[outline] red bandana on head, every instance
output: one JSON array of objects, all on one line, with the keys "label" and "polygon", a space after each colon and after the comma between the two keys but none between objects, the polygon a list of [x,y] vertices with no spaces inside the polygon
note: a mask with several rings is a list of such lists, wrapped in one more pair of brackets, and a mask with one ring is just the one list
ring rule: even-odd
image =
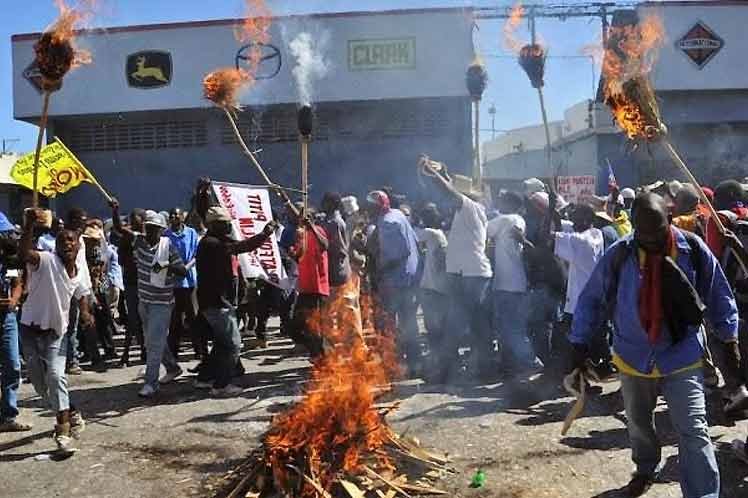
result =
[{"label": "red bandana on head", "polygon": [[672,227],[669,227],[664,253],[650,253],[640,250],[640,266],[642,278],[639,299],[639,315],[642,326],[647,333],[650,344],[655,345],[660,337],[663,318],[662,295],[662,270],[665,256],[673,254],[675,247],[675,237]]}]

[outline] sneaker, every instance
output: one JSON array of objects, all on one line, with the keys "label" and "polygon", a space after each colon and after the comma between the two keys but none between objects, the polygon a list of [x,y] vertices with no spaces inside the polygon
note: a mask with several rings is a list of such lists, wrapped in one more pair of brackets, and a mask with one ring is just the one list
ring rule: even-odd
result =
[{"label": "sneaker", "polygon": [[740,386],[736,391],[727,395],[728,400],[724,408],[725,412],[735,411],[739,411],[743,410],[748,409],[748,389],[744,386]]},{"label": "sneaker", "polygon": [[71,431],[71,436],[75,439],[80,439],[81,433],[84,432],[86,425],[85,419],[82,416],[79,411],[71,411],[70,421]]},{"label": "sneaker", "polygon": [[193,387],[196,389],[211,389],[213,385],[213,381],[207,381],[195,380],[194,384],[193,382]]},{"label": "sneaker", "polygon": [[748,449],[745,442],[741,440],[734,440],[731,445],[731,448],[734,454],[739,460],[745,464],[748,464]]},{"label": "sneaker", "polygon": [[656,476],[641,474],[635,474],[625,488],[626,496],[633,498],[637,498],[645,494],[650,489],[654,482]]},{"label": "sneaker", "polygon": [[57,446],[58,452],[65,454],[71,454],[77,451],[75,441],[71,435],[71,428],[69,423],[62,424],[55,425],[55,432],[53,437]]},{"label": "sneaker", "polygon": [[243,393],[245,389],[234,385],[230,384],[222,388],[215,388],[211,389],[211,395],[218,397],[228,397],[237,396]]},{"label": "sneaker", "polygon": [[182,375],[183,371],[180,367],[179,369],[172,372],[167,372],[159,381],[160,384],[168,384],[172,382],[181,375]]},{"label": "sneaker", "polygon": [[149,398],[153,397],[156,393],[156,389],[154,389],[151,385],[147,384],[145,384],[138,393],[139,397]]},{"label": "sneaker", "polygon": [[0,423],[0,433],[6,432],[23,432],[32,430],[33,426],[30,424],[18,422],[16,419],[11,419]]},{"label": "sneaker", "polygon": [[136,375],[135,380],[137,380],[145,378],[146,370],[145,368],[141,368]]},{"label": "sneaker", "polygon": [[84,374],[82,369],[79,365],[75,364],[70,366],[66,369],[66,373],[69,375],[80,375]]}]

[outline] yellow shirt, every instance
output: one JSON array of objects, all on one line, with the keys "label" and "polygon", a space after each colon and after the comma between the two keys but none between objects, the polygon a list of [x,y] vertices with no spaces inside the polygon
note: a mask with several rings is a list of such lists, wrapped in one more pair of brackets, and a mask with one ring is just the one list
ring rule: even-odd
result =
[{"label": "yellow shirt", "polygon": [[[627,364],[621,357],[614,353],[612,360],[613,363],[621,374],[637,377],[640,377],[654,379],[665,377],[656,366],[651,373],[648,374],[640,372],[633,367]],[[689,366],[677,370],[668,375],[674,375],[693,370],[699,369],[703,367],[703,363],[702,360],[698,360],[697,362]]]}]

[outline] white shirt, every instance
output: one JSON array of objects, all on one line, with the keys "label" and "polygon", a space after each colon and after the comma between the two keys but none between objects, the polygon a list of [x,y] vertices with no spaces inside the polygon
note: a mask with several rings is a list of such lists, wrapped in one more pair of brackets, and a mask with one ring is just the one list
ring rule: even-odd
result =
[{"label": "white shirt", "polygon": [[72,297],[79,299],[91,291],[86,289],[82,281],[82,274],[79,270],[75,277],[71,278],[68,274],[62,261],[56,254],[48,252],[38,252],[40,258],[38,268],[28,264],[27,270],[30,276],[28,283],[28,295],[22,309],[21,323],[28,326],[36,326],[44,330],[53,330],[59,337],[66,333],[68,326],[70,306]]},{"label": "white shirt", "polygon": [[446,279],[445,267],[439,267],[437,254],[442,251],[446,251],[448,244],[447,239],[443,231],[439,229],[425,228],[417,232],[418,238],[425,246],[426,252],[422,279],[420,285],[421,288],[430,290],[444,294],[448,294],[448,287]]},{"label": "white shirt", "polygon": [[583,232],[555,232],[555,254],[569,264],[569,273],[565,308],[565,312],[573,315],[578,298],[592,273],[595,266],[603,254],[604,248],[604,242],[602,232],[596,228],[591,228]]},{"label": "white shirt", "polygon": [[87,295],[91,294],[92,288],[92,284],[86,257],[86,247],[82,235],[79,239],[80,248],[76,258],[76,265],[78,269],[78,274],[85,291],[83,295]]},{"label": "white shirt", "polygon": [[483,206],[461,194],[462,204],[454,216],[448,238],[448,244],[446,256],[446,273],[458,274],[471,277],[492,277],[490,262],[485,253],[486,247],[486,232],[487,220]]},{"label": "white shirt", "polygon": [[526,231],[526,222],[519,214],[500,215],[488,222],[487,229],[487,236],[495,240],[494,277],[493,290],[521,293],[527,292],[527,278],[524,263],[522,258],[523,244],[518,241],[514,233],[517,229],[524,235]]}]

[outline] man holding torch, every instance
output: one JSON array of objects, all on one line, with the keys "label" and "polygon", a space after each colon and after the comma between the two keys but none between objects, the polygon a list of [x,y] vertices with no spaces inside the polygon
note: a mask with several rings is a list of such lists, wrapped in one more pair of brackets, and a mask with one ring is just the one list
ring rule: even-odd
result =
[{"label": "man holding torch", "polygon": [[583,372],[586,368],[589,344],[610,312],[614,322],[614,361],[621,375],[621,386],[636,472],[626,488],[628,496],[636,497],[646,493],[660,471],[661,449],[655,430],[653,414],[660,392],[669,406],[669,413],[679,437],[679,453],[681,488],[685,498],[715,498],[719,497],[720,479],[714,448],[708,432],[702,363],[704,347],[700,331],[704,318],[708,318],[720,340],[724,342],[732,363],[739,362],[738,339],[738,312],[732,292],[718,262],[703,241],[670,225],[664,198],[648,192],[637,197],[632,210],[635,232],[610,247],[597,265],[579,298],[569,339],[574,349],[575,366]]}]

